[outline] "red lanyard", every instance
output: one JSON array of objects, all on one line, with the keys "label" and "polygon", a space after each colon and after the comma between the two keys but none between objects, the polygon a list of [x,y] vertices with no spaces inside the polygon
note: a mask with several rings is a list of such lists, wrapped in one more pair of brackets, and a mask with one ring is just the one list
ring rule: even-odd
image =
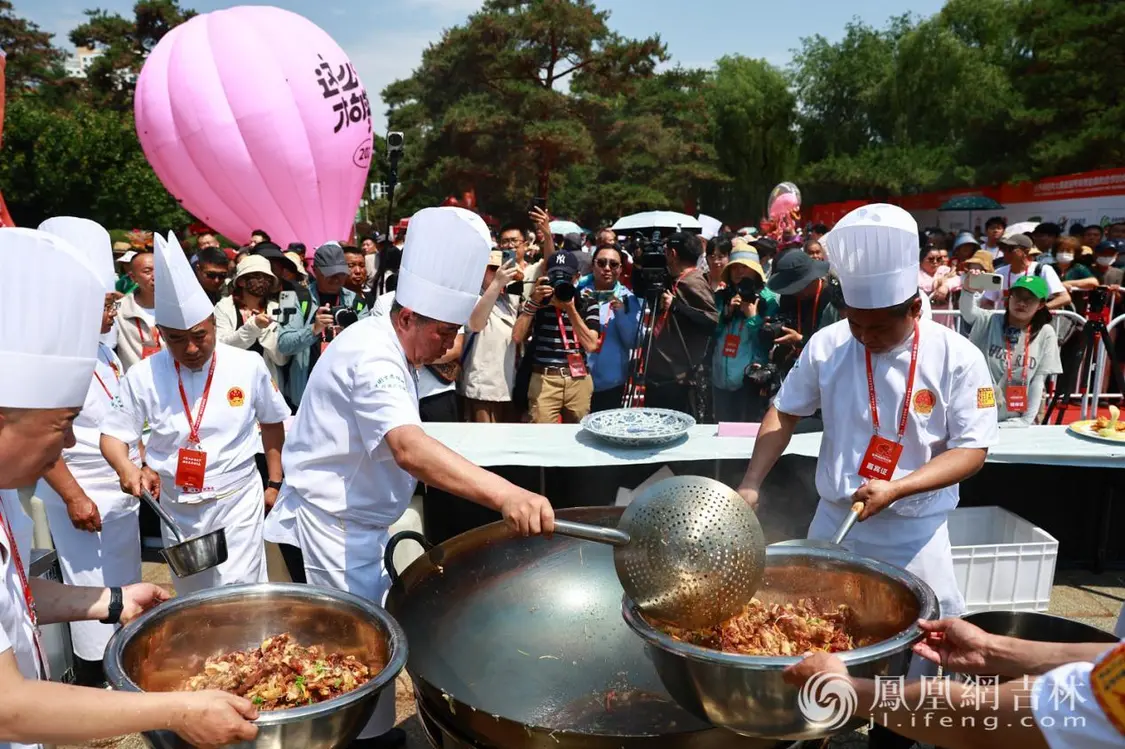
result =
[{"label": "red lanyard", "polygon": [[27,575],[9,522],[6,515],[0,512],[0,518],[2,522],[11,554],[23,591],[25,602],[32,625],[34,644],[38,661],[39,670],[46,676],[47,663],[41,646],[38,622],[37,611]]},{"label": "red lanyard", "polygon": [[[663,311],[654,328],[654,335],[658,335],[662,330],[666,322],[670,312],[670,304]],[[670,290],[673,295],[675,294],[681,281],[688,275],[694,271],[698,270],[697,266],[682,271],[680,275],[673,283]]]},{"label": "red lanyard", "polygon": [[[115,399],[109,390],[105,383],[95,369],[94,376],[111,402]],[[109,361],[108,365],[114,373],[115,381],[119,383],[120,381],[120,375],[116,367]]]},{"label": "red lanyard", "polygon": [[[137,328],[139,338],[142,348],[145,348],[144,335],[140,320],[135,318],[134,322]],[[152,327],[153,339],[153,347],[158,347],[160,344],[160,336],[158,328]]]},{"label": "red lanyard", "polygon": [[[1021,384],[1026,385],[1027,381],[1029,358],[1029,353],[1031,334],[1031,329],[1029,325],[1026,332],[1025,349],[1022,370]],[[1012,351],[1011,340],[1006,337],[1006,342],[1007,383],[1012,385]]]},{"label": "red lanyard", "polygon": [[[916,369],[919,340],[919,328],[915,321],[911,353],[911,357],[904,401],[898,428],[897,440],[900,445],[905,435],[907,425]],[[866,373],[869,390],[869,398],[872,416],[873,432],[878,436],[880,426],[879,421],[870,351],[865,348]]]},{"label": "red lanyard", "polygon": [[[818,279],[818,287],[814,299],[814,303],[812,308],[812,312],[814,320],[814,327],[816,318],[819,300],[823,287],[823,281]],[[803,334],[802,317],[801,310],[801,306],[798,302],[797,307],[797,332]]]},{"label": "red lanyard", "polygon": [[200,439],[199,433],[208,399],[217,360],[217,351],[212,354],[212,359],[204,389],[200,401],[198,416],[193,423],[192,415],[180,373],[180,363],[175,361],[175,367],[179,383],[179,390],[189,428],[189,444],[199,445]]},{"label": "red lanyard", "polygon": [[561,312],[558,308],[555,309],[560,333],[564,348],[564,352],[569,352],[570,348],[570,343],[567,335],[562,317]]}]

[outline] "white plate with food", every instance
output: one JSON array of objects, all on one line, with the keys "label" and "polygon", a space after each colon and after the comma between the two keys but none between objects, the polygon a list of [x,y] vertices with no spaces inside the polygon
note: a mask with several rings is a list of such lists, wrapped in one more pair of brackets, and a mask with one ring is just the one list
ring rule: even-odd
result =
[{"label": "white plate with food", "polygon": [[1125,421],[1120,421],[1120,410],[1115,406],[1109,406],[1110,416],[1096,419],[1074,422],[1068,426],[1068,430],[1078,435],[1105,442],[1116,443],[1125,443]]}]

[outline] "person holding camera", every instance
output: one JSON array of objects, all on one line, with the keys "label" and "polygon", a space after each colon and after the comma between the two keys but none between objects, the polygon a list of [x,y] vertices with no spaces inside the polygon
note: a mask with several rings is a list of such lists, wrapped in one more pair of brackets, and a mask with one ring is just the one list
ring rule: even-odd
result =
[{"label": "person holding camera", "polygon": [[625,384],[629,375],[630,353],[636,347],[641,309],[640,301],[619,280],[624,264],[624,255],[615,245],[596,248],[593,259],[595,271],[589,276],[583,277],[578,286],[581,295],[598,306],[600,329],[598,348],[589,354],[588,361],[594,388],[590,410],[595,412],[622,408]]},{"label": "person holding camera", "polygon": [[697,266],[704,247],[699,236],[678,231],[669,237],[665,246],[665,257],[670,284],[660,297],[655,320],[646,382],[645,406],[670,409],[694,415],[698,419],[706,418],[704,401],[709,392],[710,378],[706,371],[708,351],[719,317],[714,294],[705,275]]},{"label": "person holding camera", "polygon": [[532,373],[528,390],[530,416],[533,423],[557,423],[560,417],[566,422],[577,423],[590,412],[593,383],[588,371],[587,355],[597,349],[600,326],[598,305],[591,300],[578,295],[576,290],[580,269],[575,253],[560,251],[546,259],[544,274],[539,278],[513,329],[513,340],[520,345],[530,341],[528,354],[532,361]]},{"label": "person holding camera", "polygon": [[312,371],[323,352],[343,328],[367,314],[367,310],[357,311],[357,296],[346,288],[349,272],[343,249],[338,243],[330,242],[317,249],[313,261],[314,284],[309,285],[309,302],[301,304],[299,310],[283,310],[284,320],[278,336],[278,352],[291,357],[287,378],[287,396],[293,406],[299,406],[307,383]]},{"label": "person holding camera", "polygon": [[775,318],[768,321],[763,333],[774,336],[773,342],[779,348],[774,353],[784,374],[800,354],[806,341],[817,331],[839,320],[838,297],[836,285],[829,275],[829,263],[812,257],[804,252],[786,252],[778,257],[768,283],[768,288],[779,297],[778,311]]},{"label": "person holding camera", "polygon": [[712,357],[712,377],[714,388],[714,410],[716,419],[721,422],[757,422],[764,414],[768,402],[771,373],[775,371],[768,362],[772,341],[762,342],[760,334],[763,320],[776,314],[778,307],[776,295],[765,287],[764,273],[754,252],[747,249],[739,249],[732,253],[720,276],[724,287],[716,295],[719,312],[716,345]]}]

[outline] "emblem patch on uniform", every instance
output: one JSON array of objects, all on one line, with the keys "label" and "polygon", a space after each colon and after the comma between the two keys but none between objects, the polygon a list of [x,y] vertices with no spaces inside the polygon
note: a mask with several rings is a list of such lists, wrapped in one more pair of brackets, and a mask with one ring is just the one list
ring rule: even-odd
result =
[{"label": "emblem patch on uniform", "polygon": [[1118,645],[1116,649],[1104,658],[1090,673],[1090,683],[1096,699],[1109,721],[1121,734],[1125,736],[1125,645]]},{"label": "emblem patch on uniform", "polygon": [[407,391],[407,387],[405,382],[401,376],[394,374],[388,374],[379,377],[374,384],[375,390],[398,390]]},{"label": "emblem patch on uniform", "polygon": [[923,389],[916,393],[913,400],[914,411],[920,415],[928,415],[932,412],[936,402],[935,394],[930,389]]},{"label": "emblem patch on uniform", "polygon": [[227,399],[230,406],[235,407],[239,407],[243,406],[245,397],[242,389],[237,387],[233,387],[228,390]]},{"label": "emblem patch on uniform", "polygon": [[991,408],[995,408],[995,395],[993,387],[987,387],[977,389],[977,405],[978,409]]}]

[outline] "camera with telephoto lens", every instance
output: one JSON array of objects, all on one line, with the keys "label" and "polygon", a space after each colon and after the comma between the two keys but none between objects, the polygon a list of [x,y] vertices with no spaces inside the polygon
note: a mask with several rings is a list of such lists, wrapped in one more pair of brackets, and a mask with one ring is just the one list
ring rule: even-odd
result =
[{"label": "camera with telephoto lens", "polygon": [[576,289],[572,281],[573,276],[568,271],[562,270],[548,272],[546,283],[553,291],[554,298],[563,303],[567,303],[574,299],[576,293]]},{"label": "camera with telephoto lens", "polygon": [[780,388],[782,379],[780,369],[777,364],[771,362],[763,365],[753,364],[744,369],[744,384],[749,388],[770,396],[774,395]]},{"label": "camera with telephoto lens", "polygon": [[337,329],[341,330],[358,321],[358,314],[355,309],[344,305],[337,305],[330,308],[329,312],[333,321],[333,325],[326,328],[323,335],[325,342],[329,342],[333,340]]},{"label": "camera with telephoto lens", "polygon": [[1107,286],[1099,286],[1088,290],[1087,295],[1087,316],[1095,316],[1100,314],[1105,310],[1109,300],[1109,290]]},{"label": "camera with telephoto lens", "polygon": [[796,323],[786,315],[778,315],[768,317],[764,320],[759,330],[759,340],[765,346],[773,346],[777,339],[785,335],[783,328],[796,329]]},{"label": "camera with telephoto lens", "polygon": [[668,266],[664,243],[657,229],[650,237],[638,232],[626,242],[625,249],[634,259],[634,266],[632,278],[634,292],[637,296],[652,300],[660,296],[670,285]]}]

